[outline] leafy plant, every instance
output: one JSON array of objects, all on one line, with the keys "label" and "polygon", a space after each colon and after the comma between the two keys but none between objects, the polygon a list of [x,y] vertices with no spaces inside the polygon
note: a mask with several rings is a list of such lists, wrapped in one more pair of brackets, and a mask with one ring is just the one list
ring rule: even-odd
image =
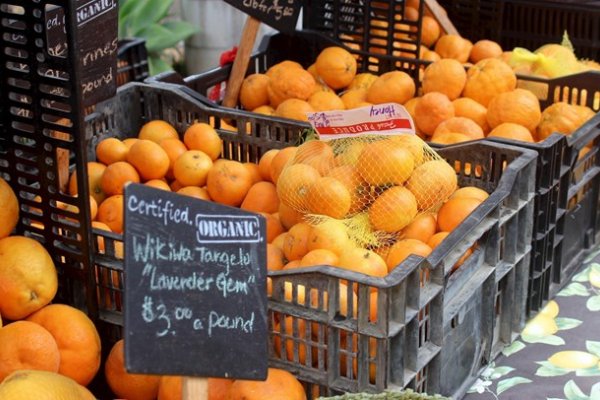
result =
[{"label": "leafy plant", "polygon": [[118,32],[119,38],[128,38],[137,37],[145,39],[149,65],[151,75],[172,69],[173,54],[178,52],[176,45],[181,41],[186,39],[197,32],[197,28],[190,23],[173,18],[169,15],[174,0],[119,0],[119,13]]}]

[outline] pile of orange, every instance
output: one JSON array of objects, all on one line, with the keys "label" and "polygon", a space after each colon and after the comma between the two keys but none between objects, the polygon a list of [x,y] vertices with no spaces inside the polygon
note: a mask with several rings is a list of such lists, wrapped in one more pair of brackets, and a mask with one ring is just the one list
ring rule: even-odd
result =
[{"label": "pile of orange", "polygon": [[[0,382],[7,380],[0,387],[0,393],[27,393],[33,398],[42,398],[36,395],[41,390],[59,397],[71,391],[77,392],[80,397],[68,397],[86,399],[94,397],[83,387],[92,381],[100,366],[100,337],[93,322],[82,311],[67,305],[51,303],[57,291],[58,279],[56,268],[50,255],[42,245],[32,238],[11,234],[18,221],[18,199],[8,184],[0,178],[0,217],[4,229],[0,234]],[[29,370],[47,371],[46,375]],[[42,381],[51,387],[40,387]]]}]

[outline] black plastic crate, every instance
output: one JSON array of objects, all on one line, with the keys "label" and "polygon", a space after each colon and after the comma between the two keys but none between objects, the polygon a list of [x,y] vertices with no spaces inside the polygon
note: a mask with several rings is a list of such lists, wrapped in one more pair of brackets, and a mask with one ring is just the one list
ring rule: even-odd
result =
[{"label": "black plastic crate", "polygon": [[125,39],[119,40],[118,47],[117,78],[117,84],[120,86],[132,81],[143,82],[149,75],[149,69],[147,53],[145,45],[145,40],[140,38],[135,38],[133,39]]},{"label": "black plastic crate", "polygon": [[437,0],[446,10],[450,19],[462,35],[473,41],[487,39],[497,41],[506,51],[516,47],[524,47],[532,51],[547,43],[560,43],[564,32],[567,31],[576,51],[576,55],[581,58],[600,59],[600,2],[592,0],[485,0]]}]

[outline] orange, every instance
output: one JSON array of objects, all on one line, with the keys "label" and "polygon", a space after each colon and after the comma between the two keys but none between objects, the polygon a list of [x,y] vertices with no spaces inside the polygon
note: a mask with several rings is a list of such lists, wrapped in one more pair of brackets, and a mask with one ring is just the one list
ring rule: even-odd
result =
[{"label": "orange", "polygon": [[171,189],[169,185],[165,180],[159,179],[151,179],[153,180],[146,181],[144,184],[151,187],[163,190],[170,191],[171,191]]},{"label": "orange", "polygon": [[140,181],[140,175],[134,166],[125,161],[119,161],[107,166],[102,176],[100,184],[103,192],[108,196],[123,194],[123,189],[126,184],[130,182],[139,183]]},{"label": "orange", "polygon": [[459,61],[452,59],[442,59],[431,64],[425,69],[422,81],[423,93],[438,92],[445,94],[451,100],[458,98],[461,94],[467,79],[467,74],[463,66]]},{"label": "orange", "polygon": [[307,100],[314,91],[316,87],[316,82],[313,76],[306,70],[299,68],[283,68],[273,77],[268,81],[267,90],[270,105],[277,109],[280,104],[285,100],[290,99]]},{"label": "orange", "polygon": [[353,214],[359,212],[371,203],[375,199],[375,194],[369,191],[367,185],[354,166],[348,165],[342,165],[332,169],[328,172],[327,176],[335,179],[343,184],[349,192],[351,201],[348,213]]},{"label": "orange", "polygon": [[335,158],[333,149],[331,145],[324,141],[316,140],[308,140],[298,147],[293,159],[293,163],[300,163],[314,167],[320,174],[325,174],[335,166]]},{"label": "orange", "polygon": [[[161,376],[158,391],[158,400],[182,400],[183,381],[183,377],[179,376]],[[208,396],[207,400],[227,400],[226,396],[229,389],[233,382],[231,379],[219,378],[208,378]]]},{"label": "orange", "polygon": [[271,163],[273,159],[279,151],[279,149],[270,149],[261,155],[258,165],[259,170],[262,180],[267,181],[272,181],[271,176]]},{"label": "orange", "polygon": [[269,102],[267,88],[270,79],[266,74],[255,73],[249,75],[244,79],[240,88],[239,97],[240,103],[245,110],[253,110],[260,106],[267,105]]},{"label": "orange", "polygon": [[533,132],[539,124],[542,115],[538,98],[531,92],[527,90],[518,88],[512,91],[501,93],[493,97],[488,104],[487,120],[489,125],[492,129],[504,122],[510,122],[522,125]]},{"label": "orange", "polygon": [[99,143],[96,147],[96,158],[101,162],[107,165],[111,164],[118,161],[125,161],[128,153],[129,149],[122,141],[117,138],[106,138]]},{"label": "orange", "polygon": [[48,330],[56,341],[60,355],[60,363],[58,372],[73,379],[80,384],[85,386],[89,384],[96,374],[100,366],[101,354],[101,346],[100,337],[95,326],[88,316],[76,308],[62,304],[52,304],[46,306],[29,316],[27,320],[36,323]]},{"label": "orange", "polygon": [[270,176],[273,183],[277,184],[279,176],[286,165],[289,161],[293,159],[297,150],[297,146],[289,146],[278,151],[276,155],[272,159],[270,165]]},{"label": "orange", "polygon": [[360,107],[366,101],[367,93],[367,89],[361,89],[353,89],[345,91],[340,97],[344,105],[344,108],[348,109],[352,109]]},{"label": "orange", "polygon": [[441,33],[441,29],[439,23],[433,18],[429,16],[425,15],[422,17],[421,28],[421,43],[426,46],[430,47],[436,43]]},{"label": "orange", "polygon": [[481,200],[471,197],[456,197],[446,201],[439,210],[437,218],[438,230],[442,231],[449,232],[456,228],[465,218],[481,204]]},{"label": "orange", "polygon": [[363,248],[355,247],[347,249],[339,256],[338,265],[340,268],[365,274],[370,276],[383,277],[388,273],[386,264],[383,258],[374,252]]},{"label": "orange", "polygon": [[422,242],[426,243],[436,231],[436,216],[432,213],[421,213],[415,217],[411,223],[401,230],[399,237],[401,239],[416,239]]},{"label": "orange", "polygon": [[501,46],[497,43],[493,41],[483,39],[485,40],[480,40],[475,43],[472,48],[469,57],[469,62],[476,63],[486,58],[497,58],[501,56],[503,52]]},{"label": "orange", "polygon": [[516,88],[517,81],[516,76],[512,68],[502,61],[494,58],[490,58],[479,61],[468,69],[467,74],[467,80],[463,92],[463,96],[471,98],[486,107],[487,107],[492,98],[498,94],[511,91]]},{"label": "orange", "polygon": [[0,314],[5,318],[11,320],[21,319],[43,307],[53,299],[57,291],[58,283],[57,272],[52,259],[44,247],[34,239],[22,236],[10,236],[0,240],[0,292],[2,296],[0,303]]},{"label": "orange", "polygon": [[108,225],[113,232],[122,233],[123,231],[123,195],[113,195],[104,200],[98,208],[97,220]]},{"label": "orange", "polygon": [[473,99],[466,97],[461,97],[453,101],[454,108],[456,117],[463,117],[468,118],[472,120],[478,124],[482,129],[484,133],[488,133],[490,129],[487,120],[487,108]]},{"label": "orange", "polygon": [[424,54],[420,57],[422,60],[429,61],[433,62],[441,60],[441,57],[434,51],[426,49],[423,53]]},{"label": "orange", "polygon": [[440,123],[435,130],[433,136],[434,137],[439,134],[444,133],[459,133],[463,134],[467,136],[471,139],[484,139],[484,134],[482,128],[475,122],[467,118],[463,117],[452,117]]},{"label": "orange", "polygon": [[209,156],[213,162],[215,160],[221,155],[223,145],[222,140],[214,128],[206,123],[196,122],[187,128],[184,134],[183,141],[189,150],[200,150]]},{"label": "orange", "polygon": [[223,159],[216,160],[208,172],[206,180],[206,184],[208,192],[212,200],[219,203],[231,206],[240,206],[252,185],[251,175],[241,162]]},{"label": "orange", "polygon": [[351,205],[352,198],[350,193],[346,186],[341,181],[329,176],[317,178],[308,188],[306,195],[306,204],[309,212],[316,214],[329,216],[329,217],[341,219],[349,212]]},{"label": "orange", "polygon": [[14,192],[8,183],[4,179],[0,177],[0,221],[3,221],[0,225],[0,239],[8,236],[13,231],[17,224],[19,219],[19,202]]},{"label": "orange", "polygon": [[289,98],[279,103],[275,110],[275,116],[285,118],[303,121],[308,121],[308,113],[316,112],[315,111],[311,104],[304,100],[295,98]]},{"label": "orange", "polygon": [[446,132],[435,135],[431,137],[430,142],[438,144],[447,145],[465,142],[473,139],[466,135],[461,133],[450,132]]},{"label": "orange", "polygon": [[[109,226],[99,221],[92,221],[92,228],[94,228],[111,232],[111,230]],[[104,238],[98,234],[97,239],[97,245],[98,250],[100,253],[104,253],[105,249],[105,247]]]},{"label": "orange", "polygon": [[328,220],[312,226],[308,234],[307,243],[307,247],[308,251],[319,249],[329,250],[338,256],[351,245],[350,238],[346,226],[341,221],[333,220]]},{"label": "orange", "polygon": [[[137,138],[125,138],[124,140],[123,138],[123,143],[129,148],[131,148],[132,145],[140,139]],[[165,139],[160,139],[160,141],[164,140]],[[166,137],[169,138],[169,136]]]},{"label": "orange", "polygon": [[467,62],[473,45],[470,41],[454,34],[446,34],[441,36],[440,36],[435,45],[434,49],[436,53],[440,55],[441,58],[451,58],[463,63]]},{"label": "orange", "polygon": [[179,194],[185,195],[196,198],[209,201],[211,200],[210,195],[209,195],[207,190],[203,187],[193,186],[186,186],[181,188],[176,191]]},{"label": "orange", "polygon": [[311,266],[324,265],[335,266],[338,262],[338,258],[337,254],[330,250],[326,249],[314,249],[305,254],[300,261],[300,267],[307,267]]},{"label": "orange", "polygon": [[[449,232],[442,232],[437,233],[429,240],[427,244],[434,250],[449,234]],[[462,265],[467,258],[472,254],[473,250],[470,248],[459,258],[450,271],[452,272]]]},{"label": "orange", "polygon": [[41,326],[32,322],[26,321],[16,321],[5,326],[0,329],[0,368],[0,382],[9,375],[18,370],[30,369],[57,372],[59,367],[60,359],[60,355],[57,343],[49,331]]},{"label": "orange", "polygon": [[267,270],[271,271],[280,270],[282,269],[285,263],[285,257],[282,249],[271,243],[267,243],[267,250],[266,254],[267,262]]},{"label": "orange", "polygon": [[555,132],[567,135],[572,133],[584,123],[594,116],[594,112],[590,108],[576,105],[572,105],[564,102],[559,102],[553,104],[545,109],[542,113],[541,120],[537,128],[537,135],[539,140],[542,141]]},{"label": "orange", "polygon": [[272,106],[268,105],[263,105],[265,106],[260,106],[252,110],[253,113],[261,114],[271,116],[275,114],[275,110]]},{"label": "orange", "polygon": [[466,197],[478,199],[482,202],[488,198],[489,194],[484,190],[474,186],[467,186],[457,189],[448,199],[459,198],[464,198]]},{"label": "orange", "polygon": [[310,188],[313,184],[320,176],[319,172],[314,168],[309,165],[303,164],[291,164],[284,169],[277,184],[277,193],[281,202],[290,207],[298,211],[305,211],[308,206],[308,193]]},{"label": "orange", "polygon": [[429,92],[422,96],[415,108],[415,112],[414,121],[419,130],[428,135],[432,135],[439,124],[449,118],[454,117],[454,108],[453,104],[445,94],[438,92]]},{"label": "orange", "polygon": [[420,240],[414,239],[402,239],[393,244],[390,248],[386,260],[388,271],[390,272],[404,261],[409,256],[414,254],[419,256],[426,257],[430,254],[432,250],[430,246]]},{"label": "orange", "polygon": [[280,222],[285,230],[289,230],[291,227],[300,222],[303,221],[304,214],[296,210],[283,202],[280,202],[279,212],[278,213]]},{"label": "orange", "polygon": [[268,68],[265,73],[268,77],[272,78],[276,78],[279,76],[280,72],[286,69],[303,69],[302,65],[297,62],[289,60],[285,60],[278,63]]},{"label": "orange", "polygon": [[169,158],[169,167],[168,171],[166,175],[169,179],[173,178],[173,168],[174,164],[178,157],[184,153],[188,150],[184,143],[181,140],[172,138],[161,140],[160,145],[166,153]]},{"label": "orange", "polygon": [[314,93],[308,98],[308,102],[315,111],[322,111],[341,110],[345,110],[345,104],[338,95],[332,92],[319,91]]},{"label": "orange", "polygon": [[391,71],[382,74],[374,81],[367,91],[366,101],[371,103],[378,104],[392,102],[403,104],[415,95],[416,88],[413,79],[406,73],[402,71]]},{"label": "orange", "polygon": [[29,369],[21,369],[9,375],[0,385],[0,398],[5,399],[25,399],[48,400],[66,399],[79,400],[96,400],[94,396],[88,389],[69,378],[54,372]]},{"label": "orange", "polygon": [[369,72],[357,73],[346,89],[347,91],[363,89],[366,90],[374,83],[378,76]]},{"label": "orange", "polygon": [[401,184],[405,182],[410,176],[415,166],[415,162],[412,153],[402,143],[393,140],[383,139],[365,145],[358,158],[356,166],[356,170],[367,183],[372,185]]},{"label": "orange", "polygon": [[213,162],[207,154],[199,150],[188,150],[177,158],[173,165],[173,174],[176,180],[184,186],[202,186],[206,183],[208,174],[213,165]]},{"label": "orange", "polygon": [[[96,201],[99,205],[103,201],[106,196],[102,189],[101,184],[103,174],[106,169],[106,165],[96,162],[88,162],[86,168],[87,166],[88,187],[90,194]],[[77,195],[78,191],[77,184],[77,177],[74,171],[69,180],[69,194],[73,195]]]},{"label": "orange", "polygon": [[417,214],[417,202],[415,196],[406,188],[402,186],[393,186],[382,193],[373,203],[369,208],[368,212],[369,220],[373,229],[391,233],[398,231],[410,224]]},{"label": "orange", "polygon": [[267,243],[270,243],[284,231],[284,229],[279,218],[279,212],[270,214],[263,212],[258,212],[266,219],[267,239]]},{"label": "orange", "polygon": [[168,155],[164,149],[158,144],[152,141],[140,139],[134,144],[132,146],[127,154],[127,160],[138,172],[142,181],[164,178],[170,166],[170,160]]},{"label": "orange", "polygon": [[263,381],[236,380],[231,386],[229,390],[227,400],[306,400],[306,394],[302,385],[291,373],[284,370],[269,367],[267,379]]},{"label": "orange", "polygon": [[261,177],[259,168],[257,163],[252,162],[244,162],[243,164],[246,169],[250,172],[252,183],[254,184],[259,182],[262,181],[262,177]]},{"label": "orange", "polygon": [[124,342],[122,338],[114,344],[106,360],[104,371],[107,383],[117,397],[129,400],[154,400],[158,395],[158,389],[161,376],[129,373],[125,370],[124,361]]},{"label": "orange", "polygon": [[138,139],[150,140],[158,144],[163,140],[167,138],[174,138],[178,139],[179,137],[178,133],[174,127],[166,121],[160,120],[152,120],[143,125],[138,135]]},{"label": "orange", "polygon": [[352,54],[343,48],[336,46],[328,47],[322,50],[317,57],[315,64],[316,71],[319,77],[330,87],[335,90],[341,89],[349,86],[356,74],[357,68],[357,64],[356,60]]},{"label": "orange", "polygon": [[532,135],[531,131],[524,126],[519,124],[509,122],[505,122],[498,125],[491,131],[489,133],[487,137],[497,137],[521,141],[528,142],[533,142],[535,141]]},{"label": "orange", "polygon": [[239,208],[250,211],[272,213],[277,212],[279,208],[279,198],[277,194],[277,190],[274,184],[270,182],[261,181],[253,184],[248,191]]},{"label": "orange", "polygon": [[283,248],[283,252],[287,260],[291,261],[296,260],[300,260],[308,251],[308,238],[311,228],[311,226],[304,222],[300,222],[291,227],[284,239]]},{"label": "orange", "polygon": [[457,178],[454,170],[445,160],[433,160],[424,163],[417,167],[406,184],[406,187],[412,192],[416,199],[419,211],[425,211],[439,204],[449,197],[456,189],[457,185]]}]

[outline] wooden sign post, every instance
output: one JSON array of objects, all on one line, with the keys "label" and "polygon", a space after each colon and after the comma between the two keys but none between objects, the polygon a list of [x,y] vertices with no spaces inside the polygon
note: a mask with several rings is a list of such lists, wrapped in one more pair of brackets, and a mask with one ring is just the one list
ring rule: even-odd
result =
[{"label": "wooden sign post", "polygon": [[129,184],[125,189],[124,219],[125,233],[125,366],[128,371],[136,373],[184,376],[184,399],[207,399],[207,377],[219,377],[262,380],[266,379],[268,364],[266,273],[266,223],[261,216],[235,208],[192,198],[138,184]]},{"label": "wooden sign post", "polygon": [[301,0],[224,0],[228,3],[240,10],[248,14],[230,76],[227,83],[225,94],[222,104],[227,107],[235,107],[238,97],[241,85],[246,73],[251,53],[261,21],[280,31],[294,32],[300,10],[302,6]]}]

